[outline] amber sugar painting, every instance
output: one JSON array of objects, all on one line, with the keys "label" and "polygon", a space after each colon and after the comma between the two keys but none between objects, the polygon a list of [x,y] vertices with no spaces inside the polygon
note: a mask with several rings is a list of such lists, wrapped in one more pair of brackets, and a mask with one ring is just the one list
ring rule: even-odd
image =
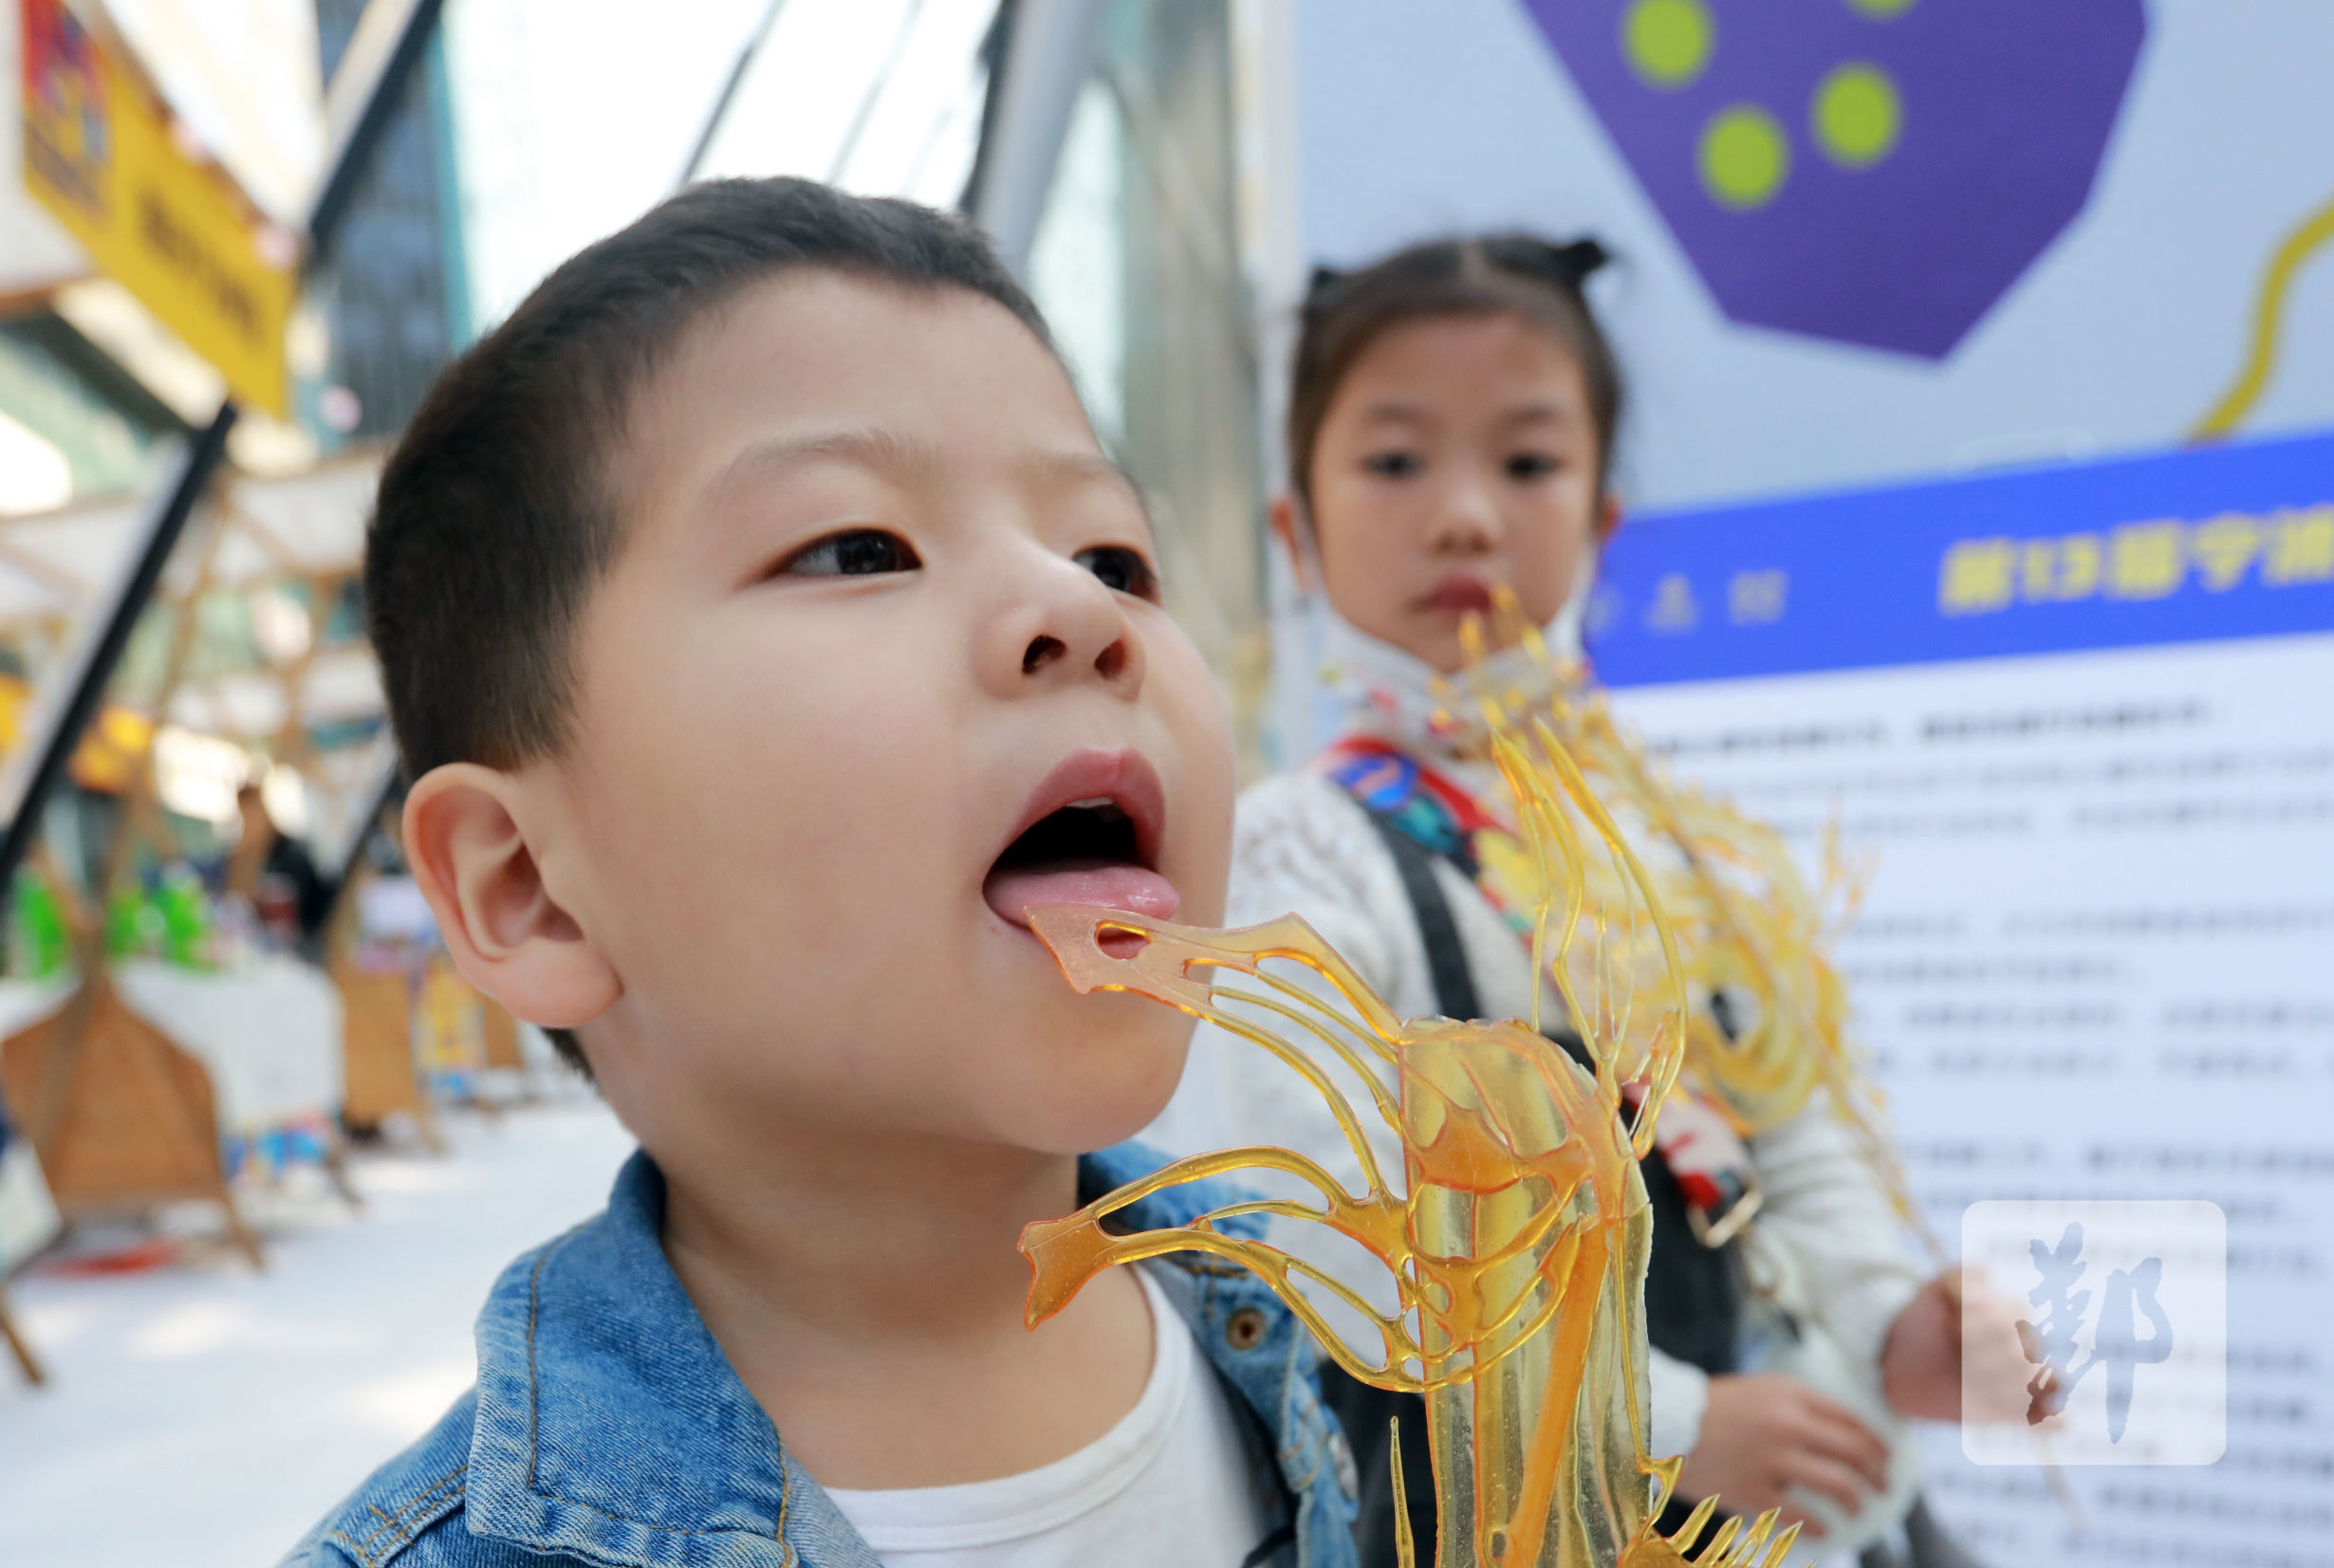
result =
[{"label": "amber sugar painting", "polygon": [[[1205,1251],[1264,1278],[1346,1371],[1378,1387],[1424,1395],[1444,1568],[1774,1567],[1796,1541],[1772,1514],[1727,1521],[1691,1555],[1718,1503],[1707,1499],[1671,1538],[1654,1528],[1680,1462],[1648,1454],[1643,1283],[1652,1223],[1637,1165],[1686,1056],[1688,1017],[1683,966],[1650,877],[1553,731],[1537,720],[1491,737],[1532,869],[1535,939],[1595,1069],[1582,1068],[1529,1021],[1400,1020],[1304,921],[1293,916],[1240,931],[1206,931],[1083,906],[1034,910],[1031,922],[1077,989],[1132,991],[1227,1028],[1306,1078],[1329,1104],[1361,1163],[1367,1190],[1356,1194],[1295,1152],[1263,1145],[1185,1158],[1063,1219],[1030,1226],[1021,1241],[1033,1267],[1028,1320],[1042,1322],[1102,1269],[1178,1250]],[[1224,1225],[1248,1216],[1326,1224],[1369,1250],[1394,1278],[1400,1308],[1385,1314],[1308,1264]],[[1105,1228],[1109,1216],[1156,1190],[1244,1171],[1295,1176],[1318,1201],[1261,1197],[1229,1203],[1180,1227],[1121,1235]],[[1374,1363],[1355,1354],[1324,1321],[1308,1291],[1335,1297],[1374,1321],[1384,1352]],[[1399,1184],[1376,1163],[1362,1127],[1370,1116],[1397,1131],[1404,1155]],[[1312,1058],[1316,1050],[1347,1063],[1370,1088],[1367,1105],[1353,1105]],[[1263,967],[1271,959],[1306,970],[1319,988]],[[1396,1088],[1386,1089],[1371,1062],[1390,1065]]]},{"label": "amber sugar painting", "polygon": [[[1690,1002],[1681,1076],[1748,1135],[1770,1132],[1820,1098],[1846,1131],[1901,1222],[1939,1267],[1952,1258],[1914,1202],[1889,1121],[1887,1102],[1850,1027],[1848,997],[1830,950],[1860,907],[1862,876],[1843,851],[1836,820],[1823,836],[1820,881],[1806,878],[1779,831],[1677,780],[1614,719],[1608,697],[1576,664],[1559,657],[1504,592],[1488,622],[1472,621],[1461,630],[1473,661],[1452,706],[1470,710],[1489,734],[1521,742],[1542,725],[1626,838],[1646,851],[1642,869],[1682,960]],[[1527,847],[1487,833],[1476,846],[1510,910],[1537,908],[1542,861]],[[1609,864],[1583,861],[1586,901],[1593,910],[1627,895]],[[1573,967],[1617,960],[1579,943],[1554,960]],[[1759,1208],[1755,1192],[1729,1216],[1748,1223]],[[1501,679],[1520,664],[1528,680]]]}]

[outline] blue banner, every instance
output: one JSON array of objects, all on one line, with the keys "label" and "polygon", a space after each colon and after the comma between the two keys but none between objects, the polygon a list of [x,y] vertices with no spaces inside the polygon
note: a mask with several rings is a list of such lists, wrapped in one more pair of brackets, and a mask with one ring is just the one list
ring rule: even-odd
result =
[{"label": "blue banner", "polygon": [[1606,551],[1589,614],[1589,645],[1599,676],[1614,687],[2077,651],[2334,630],[2334,434],[2200,449],[2126,460],[2058,466],[1884,489],[1630,518]]}]

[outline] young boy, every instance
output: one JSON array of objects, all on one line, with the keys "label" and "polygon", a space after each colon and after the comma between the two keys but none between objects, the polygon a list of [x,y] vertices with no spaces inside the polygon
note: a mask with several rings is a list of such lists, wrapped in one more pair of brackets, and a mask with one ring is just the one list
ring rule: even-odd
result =
[{"label": "young boy", "polygon": [[[967,225],[931,211],[777,179],[698,185],[567,263],[438,382],[384,472],[366,569],[370,614],[411,789],[405,846],[457,963],[484,989],[556,1036],[640,1142],[602,1214],[513,1264],[478,1319],[478,1387],[315,1530],[292,1557],[307,1564],[1186,1565],[1349,1563],[1352,1459],[1315,1396],[1312,1346],[1260,1283],[1205,1262],[1111,1272],[1037,1332],[1024,1329],[1023,1225],[1066,1212],[1155,1163],[1118,1143],[1158,1113],[1178,1079],[1189,1025],[1147,1000],[1074,994],[1025,923],[1029,906],[1082,901],[1211,924],[1222,912],[1232,793],[1227,729],[1203,664],[1158,605],[1148,525],[1135,489],[1101,451],[1033,306]],[[1129,1210],[1134,1228],[1177,1223],[1199,1211],[1188,1190]]]}]

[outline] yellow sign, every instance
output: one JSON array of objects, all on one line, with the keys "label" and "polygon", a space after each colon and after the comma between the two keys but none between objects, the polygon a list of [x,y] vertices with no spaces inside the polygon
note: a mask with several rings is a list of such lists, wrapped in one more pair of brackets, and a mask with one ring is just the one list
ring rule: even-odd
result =
[{"label": "yellow sign", "polygon": [[[155,722],[133,709],[108,704],[83,734],[69,765],[72,779],[85,789],[116,795],[127,789],[144,761],[154,737]],[[31,685],[22,676],[0,673],[0,756],[10,752],[24,738],[24,719],[33,696]]]},{"label": "yellow sign", "polygon": [[165,106],[114,46],[93,35],[59,0],[22,0],[26,188],[86,248],[92,258],[221,373],[236,398],[284,418],[289,402],[284,339],[297,291],[292,242],[260,217],[223,171],[182,148]]}]

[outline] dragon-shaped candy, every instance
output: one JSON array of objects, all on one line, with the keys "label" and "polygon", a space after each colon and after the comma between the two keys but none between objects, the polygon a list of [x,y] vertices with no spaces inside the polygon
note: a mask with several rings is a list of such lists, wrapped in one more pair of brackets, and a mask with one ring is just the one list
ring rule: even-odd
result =
[{"label": "dragon-shaped candy", "polygon": [[[1527,1021],[1401,1020],[1298,917],[1237,931],[1200,931],[1099,908],[1032,910],[1031,922],[1076,988],[1133,991],[1217,1024],[1278,1057],[1327,1100],[1362,1167],[1367,1190],[1354,1193],[1304,1155],[1272,1146],[1228,1150],[1177,1161],[1065,1218],[1028,1227],[1021,1242],[1034,1270],[1028,1318],[1043,1322],[1102,1269],[1177,1250],[1201,1251],[1255,1271],[1350,1374],[1376,1386],[1424,1394],[1440,1530],[1438,1568],[1778,1568],[1796,1540],[1772,1513],[1726,1521],[1696,1549],[1717,1503],[1707,1499],[1669,1536],[1655,1526],[1682,1462],[1648,1455],[1643,1283],[1652,1226],[1637,1161],[1651,1145],[1656,1117],[1685,1060],[1689,1016],[1683,965],[1649,876],[1554,730],[1536,720],[1493,735],[1492,754],[1516,803],[1531,872],[1535,948],[1595,1065],[1584,1069]],[[1253,1214],[1327,1225],[1369,1250],[1392,1274],[1400,1305],[1386,1314],[1325,1273],[1222,1222]],[[1314,1199],[1244,1198],[1178,1227],[1122,1235],[1104,1227],[1109,1215],[1157,1190],[1248,1169],[1297,1178]],[[1336,1297],[1375,1323],[1384,1349],[1376,1362],[1357,1355],[1325,1321],[1308,1291]],[[1362,1129],[1372,1116],[1399,1134],[1405,1179],[1389,1183]],[[1369,1086],[1370,1104],[1356,1107],[1314,1057],[1343,1061]],[[1391,1067],[1390,1090],[1372,1062]]]}]

